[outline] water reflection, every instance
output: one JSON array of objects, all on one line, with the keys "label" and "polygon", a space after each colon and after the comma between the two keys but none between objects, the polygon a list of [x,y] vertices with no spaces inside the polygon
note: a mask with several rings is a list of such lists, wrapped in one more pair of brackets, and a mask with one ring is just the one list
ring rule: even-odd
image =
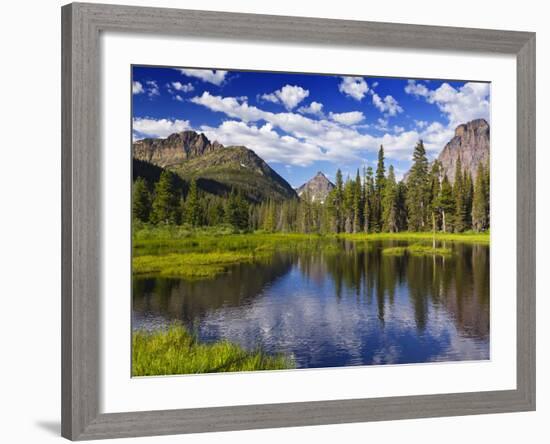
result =
[{"label": "water reflection", "polygon": [[453,243],[445,245],[455,251],[451,257],[416,256],[383,256],[380,251],[385,247],[403,245],[402,241],[358,243],[341,242],[337,249],[310,251],[298,253],[276,253],[266,263],[238,265],[216,279],[191,282],[174,279],[135,279],[133,285],[133,328],[156,329],[176,319],[195,330],[201,340],[208,342],[225,338],[251,350],[259,346],[271,353],[285,353],[293,356],[299,368],[482,359],[489,359],[489,246]]}]

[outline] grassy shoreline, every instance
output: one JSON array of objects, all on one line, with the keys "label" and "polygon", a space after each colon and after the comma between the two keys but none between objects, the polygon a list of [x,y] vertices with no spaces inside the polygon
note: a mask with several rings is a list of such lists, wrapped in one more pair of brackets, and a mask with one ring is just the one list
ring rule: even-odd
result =
[{"label": "grassy shoreline", "polygon": [[164,331],[149,332],[143,331],[134,331],[132,337],[132,376],[154,376],[167,375],[268,370],[277,370],[294,368],[295,366],[291,359],[282,355],[269,355],[260,350],[252,351],[247,351],[238,345],[227,341],[220,341],[210,344],[201,343],[181,325],[176,324]]},{"label": "grassy shoreline", "polygon": [[435,237],[435,241],[468,242],[490,244],[490,233],[488,232],[481,233],[469,232],[462,233],[424,232],[399,232],[397,233],[369,233],[341,234],[337,235],[338,237],[351,240],[397,240],[412,241],[417,240],[432,241]]},{"label": "grassy shoreline", "polygon": [[268,232],[259,231],[253,232],[237,232],[226,226],[218,227],[192,228],[185,226],[161,226],[141,225],[134,228],[133,235],[134,254],[140,254],[140,251],[152,247],[162,248],[177,247],[188,250],[210,250],[214,247],[221,246],[230,251],[240,249],[244,246],[251,245],[257,246],[261,244],[272,245],[281,242],[313,242],[343,239],[353,241],[401,240],[408,241],[433,241],[470,242],[488,244],[490,240],[490,232],[481,233],[471,232],[458,233],[428,232],[369,233],[347,233],[331,234]]},{"label": "grassy shoreline", "polygon": [[[461,242],[489,244],[490,238],[489,233],[439,233],[423,232],[332,234],[276,233],[259,232],[249,233],[237,233],[227,227],[218,227],[193,229],[185,226],[142,226],[134,230],[133,241],[133,264],[132,269],[134,276],[146,277],[150,276],[192,279],[208,279],[226,271],[229,267],[237,264],[258,262],[266,259],[275,251],[294,251],[317,250],[326,253],[338,250],[338,240],[346,240],[364,246],[370,241],[390,240],[416,242],[406,247],[407,252],[414,255],[443,255],[450,254],[450,250],[443,245],[436,248],[421,245],[422,242]],[[405,253],[404,246],[395,246],[396,250],[389,250],[383,253],[389,255],[401,255]]]}]

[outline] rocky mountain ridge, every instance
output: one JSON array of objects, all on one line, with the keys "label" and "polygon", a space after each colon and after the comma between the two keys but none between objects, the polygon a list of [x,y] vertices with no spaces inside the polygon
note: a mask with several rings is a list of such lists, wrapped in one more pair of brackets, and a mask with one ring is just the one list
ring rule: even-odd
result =
[{"label": "rocky mountain ridge", "polygon": [[[233,188],[243,193],[248,200],[258,202],[268,199],[280,200],[297,198],[295,190],[255,152],[244,146],[224,146],[216,141],[212,142],[203,134],[192,131],[186,131],[173,134],[164,139],[145,139],[134,142],[133,147],[133,158],[140,161],[173,171],[185,181],[196,179],[199,187],[209,193],[224,195],[230,192]],[[138,170],[137,175],[141,174]]]},{"label": "rocky mountain ridge", "polygon": [[159,138],[148,138],[137,141],[133,143],[133,157],[137,159],[145,161],[161,167],[167,167],[181,163],[181,162],[216,150],[224,146],[216,142],[211,143],[204,134],[193,131],[185,131],[178,133],[174,133],[163,139]]},{"label": "rocky mountain ridge", "polygon": [[315,202],[324,203],[327,197],[330,192],[335,186],[320,170],[314,177],[296,189],[298,196],[302,198],[308,198],[311,202]]}]

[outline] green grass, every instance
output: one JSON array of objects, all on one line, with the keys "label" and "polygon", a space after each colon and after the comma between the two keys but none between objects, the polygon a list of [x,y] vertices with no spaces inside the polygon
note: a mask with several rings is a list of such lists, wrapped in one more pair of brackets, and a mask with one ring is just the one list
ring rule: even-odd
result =
[{"label": "green grass", "polygon": [[133,333],[132,342],[132,376],[147,376],[246,371],[290,369],[295,367],[292,360],[282,355],[271,356],[259,350],[250,352],[235,344],[226,341],[222,341],[211,344],[201,344],[186,329],[179,325],[173,325],[168,330],[153,332],[137,331]]},{"label": "green grass", "polygon": [[[369,241],[390,240],[405,241],[417,244],[435,240],[439,242],[446,241],[470,242],[488,244],[490,238],[489,233],[437,233],[425,232],[334,234],[274,233],[258,231],[253,233],[236,231],[228,226],[194,228],[189,226],[155,226],[136,223],[133,234],[133,271],[134,275],[149,276],[176,277],[191,279],[200,279],[211,278],[226,271],[230,266],[241,263],[250,263],[264,260],[275,251],[289,251],[293,252],[318,251],[324,254],[334,254],[342,251],[338,241],[345,240],[355,242],[356,248],[369,248]],[[382,254],[398,256],[406,253],[400,248],[408,248],[408,253],[416,255],[449,255],[451,251],[445,248],[434,248],[425,245],[399,246],[384,250]]]},{"label": "green grass", "polygon": [[404,255],[406,251],[406,247],[388,247],[390,248],[385,248],[382,250],[382,254],[388,256],[400,256]]},{"label": "green grass", "polygon": [[206,253],[217,251],[230,252],[256,252],[288,249],[305,248],[316,248],[323,244],[334,243],[337,237],[328,235],[293,233],[270,233],[258,231],[253,233],[236,232],[227,227],[210,227],[194,229],[184,226],[164,226],[158,227],[145,226],[134,230],[133,243],[133,256],[152,255],[189,252]]},{"label": "green grass", "polygon": [[406,253],[416,256],[434,255],[443,256],[447,256],[452,254],[452,250],[448,248],[438,247],[433,247],[429,245],[415,244],[405,247],[390,247],[382,249],[382,254],[386,256],[402,256]]},{"label": "green grass", "polygon": [[416,244],[408,247],[407,246],[407,250],[410,254],[419,256],[426,255],[432,255],[447,256],[452,254],[452,250],[448,248],[438,247],[434,247],[427,245]]},{"label": "green grass", "polygon": [[176,277],[192,279],[210,278],[227,270],[229,266],[241,263],[250,263],[265,257],[265,253],[245,252],[238,252],[230,251],[226,252],[216,251],[217,252],[197,253],[172,253],[164,255],[149,255],[137,256],[133,258],[133,273],[136,275],[151,275],[165,277]]},{"label": "green grass", "polygon": [[410,232],[388,233],[366,233],[344,234],[339,234],[338,237],[351,240],[397,240],[412,241],[429,240],[446,241],[470,242],[488,244],[490,241],[490,232],[477,233],[472,231],[471,232],[457,233],[427,232]]}]

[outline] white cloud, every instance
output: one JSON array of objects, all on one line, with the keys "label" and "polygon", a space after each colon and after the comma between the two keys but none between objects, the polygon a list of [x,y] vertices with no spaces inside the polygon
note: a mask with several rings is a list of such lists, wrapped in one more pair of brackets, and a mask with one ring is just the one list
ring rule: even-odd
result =
[{"label": "white cloud", "polygon": [[424,97],[428,96],[429,92],[428,88],[425,85],[416,83],[416,81],[414,80],[408,80],[407,86],[405,88],[405,92],[408,94],[414,95],[418,97],[420,96]]},{"label": "white cloud", "polygon": [[174,89],[174,90],[186,93],[194,91],[194,87],[190,82],[185,84],[180,83],[182,82],[177,81],[175,82],[171,82],[169,85],[169,89]]},{"label": "white cloud", "polygon": [[394,126],[391,135],[387,118],[379,118],[376,128],[385,134],[378,137],[360,132],[358,128],[365,125],[349,126],[335,120],[313,119],[297,113],[288,112],[274,113],[251,106],[240,98],[215,96],[205,91],[201,96],[193,97],[191,101],[215,111],[221,112],[234,119],[243,120],[222,123],[218,128],[204,127],[208,137],[226,144],[243,144],[254,150],[268,161],[297,165],[307,165],[318,160],[325,160],[335,162],[364,161],[365,152],[376,152],[383,143],[388,159],[401,160],[410,159],[415,145],[422,138],[429,153],[440,150],[452,136],[444,125],[438,122],[426,126],[425,130],[421,131],[396,131]]},{"label": "white cloud", "polygon": [[269,123],[259,126],[253,124],[249,125],[241,121],[225,121],[219,127],[215,128],[204,126],[201,129],[210,140],[215,140],[227,146],[234,145],[243,145],[251,149],[268,162],[278,162],[283,164],[305,166],[318,159],[321,154],[319,147],[313,144],[301,141],[294,137],[288,135],[280,136]]},{"label": "white cloud", "polygon": [[178,94],[175,94],[177,95],[174,95],[174,100],[182,102],[185,100]]},{"label": "white cloud", "polygon": [[428,122],[423,120],[414,120],[415,124],[417,128],[421,129],[425,128],[428,124]]},{"label": "white cloud", "polygon": [[228,72],[223,70],[194,69],[175,69],[182,74],[187,76],[194,77],[206,82],[219,86],[224,82]]},{"label": "white cloud", "polygon": [[399,104],[396,99],[392,95],[388,95],[383,99],[376,93],[372,93],[372,101],[376,108],[381,112],[385,114],[385,116],[394,116],[399,113],[403,112],[403,108]]},{"label": "white cloud", "polygon": [[424,97],[427,102],[436,105],[447,117],[449,122],[449,126],[453,128],[459,125],[475,119],[482,118],[489,121],[490,117],[490,105],[489,101],[490,87],[488,83],[481,83],[469,82],[457,89],[447,83],[443,83],[439,88],[432,90],[428,89],[425,85],[410,80],[405,88],[405,92],[412,94],[418,97]]},{"label": "white cloud", "polygon": [[152,98],[152,97],[160,95],[160,91],[158,85],[156,81],[146,81],[146,92],[149,97]]},{"label": "white cloud", "polygon": [[363,113],[359,111],[350,111],[352,112],[336,113],[329,113],[329,117],[333,120],[344,125],[354,125],[362,121],[364,117]]},{"label": "white cloud", "polygon": [[133,118],[133,130],[136,136],[142,137],[165,138],[171,134],[191,129],[190,122],[187,120],[179,120],[143,118]]},{"label": "white cloud", "polygon": [[211,95],[209,92],[205,91],[201,96],[197,96],[190,99],[192,103],[202,105],[214,111],[221,112],[233,118],[238,118],[245,121],[256,121],[262,119],[265,113],[256,107],[254,106],[249,106],[248,103],[241,98],[229,97],[223,97]]},{"label": "white cloud", "polygon": [[435,121],[427,125],[424,130],[420,133],[420,137],[423,141],[427,151],[433,154],[438,153],[444,146],[454,135],[454,128],[449,126],[445,126],[439,122]]},{"label": "white cloud", "polygon": [[142,94],[146,94],[150,98],[160,95],[160,91],[158,85],[156,81],[147,81],[144,83],[137,81],[132,81],[132,93],[135,95]]},{"label": "white cloud", "polygon": [[294,108],[302,101],[309,96],[309,91],[299,86],[295,85],[288,85],[288,84],[280,89],[269,94],[264,94],[260,97],[263,99],[275,103],[282,103],[288,111]]},{"label": "white cloud", "polygon": [[389,131],[389,122],[387,118],[378,118],[377,120],[377,124],[375,127],[377,130],[382,131]]},{"label": "white cloud", "polygon": [[364,97],[368,91],[368,85],[365,80],[361,77],[354,77],[346,76],[342,77],[342,81],[339,85],[339,91],[346,95],[351,97],[356,100],[361,101]]},{"label": "white cloud", "polygon": [[312,101],[308,106],[304,106],[300,107],[297,111],[300,113],[305,114],[309,114],[317,116],[322,117],[324,116],[323,109],[323,104],[315,101]]},{"label": "white cloud", "polygon": [[394,133],[398,134],[404,132],[405,128],[397,125],[394,125],[393,129]]},{"label": "white cloud", "polygon": [[144,93],[144,89],[142,84],[138,81],[133,81],[132,84],[132,93],[135,94],[140,94]]}]

